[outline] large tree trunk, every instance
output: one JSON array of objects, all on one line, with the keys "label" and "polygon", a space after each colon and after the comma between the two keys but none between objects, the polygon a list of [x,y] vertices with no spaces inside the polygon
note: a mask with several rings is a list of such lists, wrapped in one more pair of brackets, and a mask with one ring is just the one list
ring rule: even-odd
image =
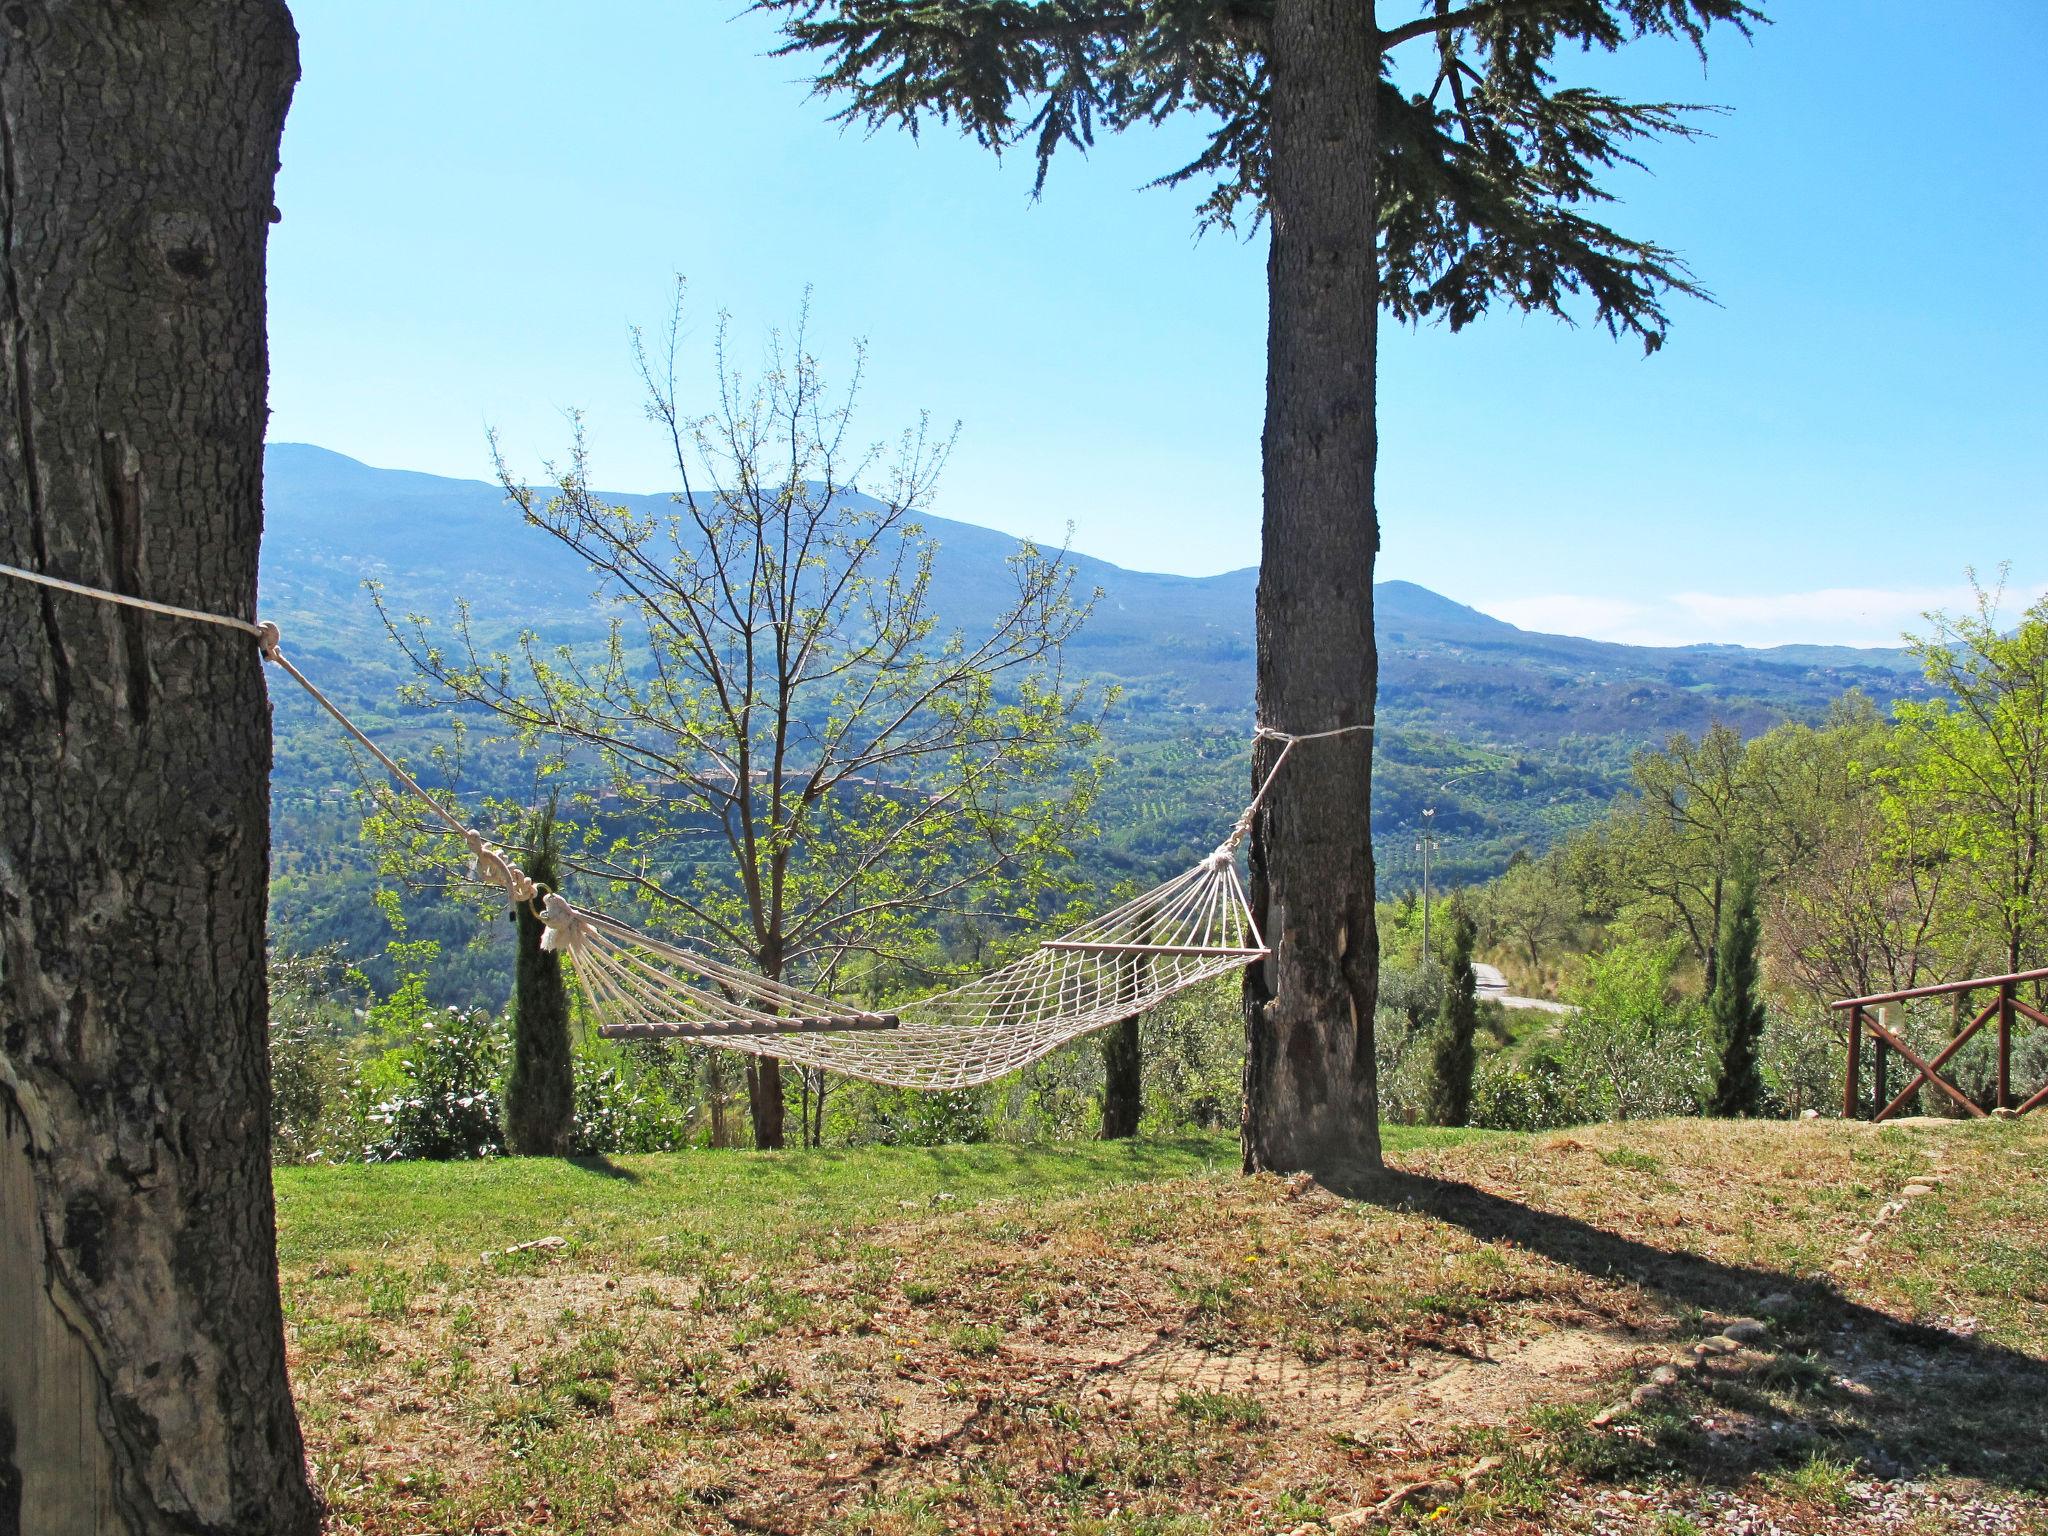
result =
[{"label": "large tree trunk", "polygon": [[1132,1016],[1110,1027],[1103,1035],[1102,1047],[1105,1077],[1099,1139],[1127,1139],[1136,1136],[1142,1111],[1142,1052],[1139,1017]]},{"label": "large tree trunk", "polygon": [[[71,1533],[301,1533],[319,1523],[285,1371],[269,1158],[265,950],[270,722],[256,643],[235,631],[126,610],[0,577],[0,1531]],[[290,14],[275,0],[140,5],[119,0],[23,0],[0,11],[0,562],[174,603],[250,617],[255,603],[266,402],[265,251],[282,125],[298,66]]]},{"label": "large tree trunk", "polygon": [[[1279,731],[1309,733],[1371,722],[1376,684],[1371,575],[1376,552],[1374,380],[1377,279],[1371,180],[1377,59],[1370,6],[1351,0],[1276,0],[1271,30],[1271,128],[1268,385],[1264,440],[1264,533],[1257,619],[1259,719]],[[1371,737],[1356,732],[1296,746],[1253,830],[1251,861],[1253,908],[1274,955],[1246,975],[1247,1043],[1242,1144],[1246,1170],[1367,1170],[1380,1162],[1372,1031],[1378,964],[1369,812]],[[1279,744],[1262,740],[1253,767],[1261,780],[1278,755]]]}]

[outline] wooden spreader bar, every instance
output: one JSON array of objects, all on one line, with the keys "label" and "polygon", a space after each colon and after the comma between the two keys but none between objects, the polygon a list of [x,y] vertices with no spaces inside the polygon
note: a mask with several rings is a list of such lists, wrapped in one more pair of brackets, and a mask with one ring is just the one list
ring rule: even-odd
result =
[{"label": "wooden spreader bar", "polygon": [[598,1033],[605,1038],[718,1038],[742,1036],[768,1036],[804,1033],[889,1030],[900,1027],[900,1018],[894,1014],[860,1013],[811,1017],[795,1016],[760,1022],[719,1022],[689,1023],[669,1021],[600,1025]]},{"label": "wooden spreader bar", "polygon": [[1263,959],[1271,952],[1263,948],[1223,947],[1207,945],[1148,944],[1064,939],[1046,941],[1040,946],[1047,950],[1124,954],[1191,956],[1213,956],[1227,958]]}]

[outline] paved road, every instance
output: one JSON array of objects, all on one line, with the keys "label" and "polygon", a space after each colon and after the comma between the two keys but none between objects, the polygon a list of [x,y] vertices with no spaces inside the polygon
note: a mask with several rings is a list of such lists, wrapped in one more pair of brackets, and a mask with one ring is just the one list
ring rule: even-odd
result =
[{"label": "paved road", "polygon": [[1562,1014],[1568,1014],[1577,1011],[1569,1005],[1549,1000],[1532,998],[1509,994],[1505,975],[1494,965],[1474,961],[1474,971],[1479,999],[1495,1001],[1505,1008],[1533,1010]]}]

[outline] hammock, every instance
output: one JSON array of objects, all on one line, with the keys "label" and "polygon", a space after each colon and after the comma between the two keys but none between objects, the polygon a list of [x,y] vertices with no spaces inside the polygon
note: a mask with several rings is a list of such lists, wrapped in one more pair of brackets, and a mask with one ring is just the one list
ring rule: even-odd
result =
[{"label": "hammock", "polygon": [[237,629],[257,637],[265,658],[286,673],[408,792],[466,844],[474,860],[473,874],[541,916],[543,949],[563,954],[601,1034],[613,1038],[690,1039],[909,1089],[950,1090],[983,1084],[1029,1064],[1077,1037],[1147,1011],[1176,994],[1268,956],[1236,870],[1236,852],[1292,749],[1299,743],[1372,730],[1365,723],[1296,736],[1259,726],[1258,737],[1283,743],[1272,767],[1222,844],[1191,869],[972,982],[880,1012],[864,1010],[749,972],[699,948],[656,938],[535,884],[512,860],[415,781],[282,653],[277,626],[144,600],[0,564],[0,574],[145,611]]},{"label": "hammock", "polygon": [[1267,955],[1235,869],[1235,838],[1194,868],[999,969],[951,990],[905,1004],[892,1013],[862,1012],[729,967],[709,956],[655,939],[549,894],[542,909],[547,943],[574,957],[574,973],[603,1035],[615,1038],[692,1038],[882,1083],[936,1091],[990,1082],[1097,1028],[1143,1013],[1180,991],[1233,971]]}]

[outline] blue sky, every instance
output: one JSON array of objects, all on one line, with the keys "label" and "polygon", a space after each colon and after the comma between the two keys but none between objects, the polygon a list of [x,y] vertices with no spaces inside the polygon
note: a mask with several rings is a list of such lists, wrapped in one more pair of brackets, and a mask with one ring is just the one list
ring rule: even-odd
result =
[{"label": "blue sky", "polygon": [[[1194,122],[1114,140],[1056,167],[1042,202],[1030,201],[1031,169],[946,137],[842,132],[739,0],[607,0],[603,5],[297,0],[304,72],[286,132],[271,276],[274,439],[315,442],[378,464],[486,479],[488,426],[524,466],[562,449],[566,408],[587,410],[600,482],[624,491],[667,488],[663,447],[642,416],[627,349],[628,326],[662,320],[672,273],[689,279],[699,380],[715,311],[729,308],[743,358],[814,289],[814,336],[828,364],[868,339],[867,432],[887,437],[924,409],[963,430],[934,512],[1076,547],[1132,567],[1202,574],[1254,563],[1258,548],[1265,244],[1193,233],[1193,192],[1139,190],[1199,142]],[[1726,39],[1705,72],[1685,49],[1656,44],[1587,66],[1599,82],[1652,96],[1728,105],[1710,140],[1652,148],[1652,174],[1623,177],[1618,223],[1679,249],[1720,301],[1681,304],[1670,345],[1654,359],[1592,331],[1504,315],[1467,331],[1386,329],[1381,372],[1383,576],[1410,579],[1528,627],[1639,641],[1890,643],[1926,607],[1965,600],[1964,569],[2012,562],[2014,602],[2048,588],[2048,136],[2037,83],[2048,58],[2048,7],[2035,0],[1980,0],[1932,9],[1895,0],[1779,0],[1754,46]]]}]

